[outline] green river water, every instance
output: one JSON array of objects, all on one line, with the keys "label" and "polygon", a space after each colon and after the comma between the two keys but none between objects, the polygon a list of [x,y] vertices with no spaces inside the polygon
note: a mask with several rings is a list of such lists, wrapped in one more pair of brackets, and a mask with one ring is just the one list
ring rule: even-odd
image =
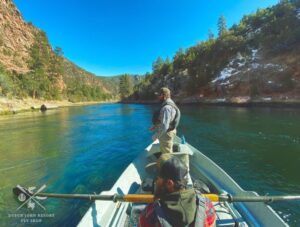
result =
[{"label": "green river water", "polygon": [[[52,110],[45,113],[31,112],[7,116],[0,116],[0,226],[75,226],[91,204],[89,202],[48,199],[40,202],[45,210],[36,203],[32,211],[25,205],[17,211],[20,205],[12,193],[12,188],[18,184],[40,188],[44,184],[48,185],[44,191],[64,193],[90,193],[108,190],[126,167],[151,141],[151,135],[148,130],[152,113],[155,107],[148,105],[101,104],[92,106],[74,107]],[[198,106],[181,106],[182,114],[182,120],[178,131],[180,135],[184,135],[187,141],[213,160],[227,172],[243,189],[255,191],[262,195],[269,193],[278,195],[287,194],[300,194],[300,178],[299,174],[300,152],[300,109],[294,108],[249,108]],[[290,226],[300,226],[300,201],[296,202],[283,202],[270,204]]]}]

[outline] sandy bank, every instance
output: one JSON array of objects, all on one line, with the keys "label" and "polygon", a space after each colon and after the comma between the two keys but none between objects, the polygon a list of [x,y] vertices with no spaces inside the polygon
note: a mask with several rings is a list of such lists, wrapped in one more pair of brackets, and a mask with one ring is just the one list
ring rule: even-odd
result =
[{"label": "sandy bank", "polygon": [[0,97],[0,115],[7,114],[13,114],[21,112],[29,111],[40,110],[41,106],[44,105],[49,109],[53,109],[63,107],[72,106],[89,105],[103,103],[114,103],[118,102],[117,100],[99,101],[82,102],[74,103],[64,100],[58,101],[60,100],[41,100],[29,98],[23,99]]}]

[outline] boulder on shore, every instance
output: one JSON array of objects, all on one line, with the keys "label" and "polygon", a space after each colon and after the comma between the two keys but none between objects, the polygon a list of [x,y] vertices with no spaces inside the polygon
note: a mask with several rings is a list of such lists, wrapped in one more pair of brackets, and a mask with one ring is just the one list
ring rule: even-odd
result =
[{"label": "boulder on shore", "polygon": [[45,111],[48,109],[46,105],[44,104],[42,104],[40,108],[40,110],[44,112]]}]

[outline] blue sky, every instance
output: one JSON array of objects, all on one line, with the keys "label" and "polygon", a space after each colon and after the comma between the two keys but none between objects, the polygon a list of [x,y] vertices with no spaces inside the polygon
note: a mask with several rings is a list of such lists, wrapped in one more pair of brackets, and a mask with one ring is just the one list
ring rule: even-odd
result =
[{"label": "blue sky", "polygon": [[71,0],[13,0],[27,22],[31,21],[36,26],[46,32],[52,46],[58,46],[62,48],[66,57],[81,67],[97,75],[110,76],[124,73],[137,74],[143,74],[152,70],[152,63],[158,56],[172,58],[179,48],[187,48],[202,40],[206,40],[209,28],[217,35],[217,20],[222,13],[226,18],[228,27],[239,22],[243,15],[253,13],[259,8],[264,8],[276,4],[279,0]]}]

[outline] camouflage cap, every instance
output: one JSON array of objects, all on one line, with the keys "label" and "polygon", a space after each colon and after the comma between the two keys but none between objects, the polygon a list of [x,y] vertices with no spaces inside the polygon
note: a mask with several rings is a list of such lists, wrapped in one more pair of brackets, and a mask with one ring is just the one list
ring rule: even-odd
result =
[{"label": "camouflage cap", "polygon": [[184,164],[175,156],[171,154],[167,153],[161,155],[158,161],[158,176],[164,179],[170,179],[174,181],[180,181],[186,178],[187,174],[188,174],[188,170]]}]

